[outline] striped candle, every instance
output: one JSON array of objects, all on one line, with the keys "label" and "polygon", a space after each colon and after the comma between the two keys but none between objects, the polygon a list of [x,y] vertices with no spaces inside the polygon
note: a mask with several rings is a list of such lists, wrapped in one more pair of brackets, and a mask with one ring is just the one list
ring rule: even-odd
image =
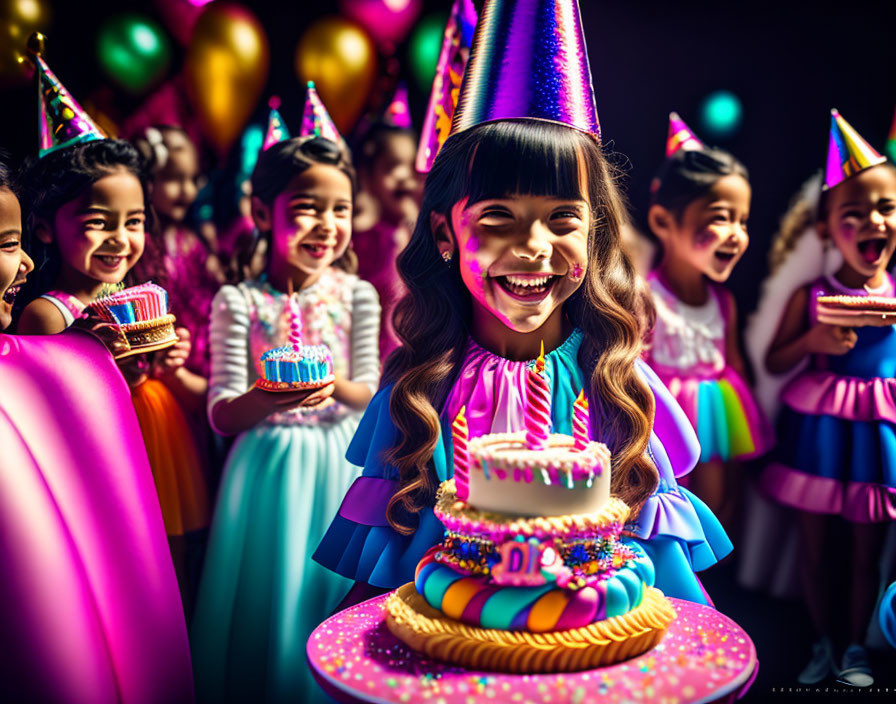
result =
[{"label": "striped candle", "polygon": [[452,424],[452,436],[454,459],[454,476],[456,488],[457,499],[464,501],[468,498],[469,490],[469,477],[468,426],[465,416],[465,405],[460,410]]},{"label": "striped candle", "polygon": [[527,393],[525,413],[525,436],[528,447],[534,450],[546,450],[551,424],[551,401],[550,390],[545,374],[545,362],[543,341],[540,354],[533,367],[528,368],[527,379]]},{"label": "striped candle", "polygon": [[289,298],[289,314],[290,320],[289,341],[293,348],[297,350],[301,344],[302,334],[302,330],[301,313],[298,301],[298,294],[292,294]]},{"label": "striped candle", "polygon": [[590,441],[589,432],[589,415],[588,402],[583,389],[578,396],[574,404],[573,411],[573,434],[576,449],[584,450]]}]

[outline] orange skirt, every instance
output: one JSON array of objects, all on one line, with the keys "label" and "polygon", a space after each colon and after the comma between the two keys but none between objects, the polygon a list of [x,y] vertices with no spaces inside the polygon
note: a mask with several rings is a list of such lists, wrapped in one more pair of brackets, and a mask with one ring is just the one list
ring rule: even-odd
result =
[{"label": "orange skirt", "polygon": [[186,417],[174,396],[162,382],[155,379],[149,379],[132,390],[133,403],[142,432],[160,503],[167,535],[179,535],[206,527],[209,523],[209,498],[201,460]]}]

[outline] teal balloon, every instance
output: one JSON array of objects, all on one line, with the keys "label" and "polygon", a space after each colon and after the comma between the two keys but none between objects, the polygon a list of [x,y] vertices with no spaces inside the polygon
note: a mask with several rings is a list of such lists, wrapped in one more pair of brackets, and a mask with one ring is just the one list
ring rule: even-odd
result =
[{"label": "teal balloon", "polygon": [[150,18],[135,14],[126,14],[112,18],[103,24],[99,32],[97,44],[97,53],[99,62],[105,73],[123,88],[135,94],[142,93],[165,74],[170,62],[172,53],[170,41],[159,24]]},{"label": "teal balloon", "polygon": [[707,95],[701,104],[700,115],[703,133],[710,137],[721,138],[729,137],[736,133],[742,123],[742,105],[740,100],[732,91],[720,90]]},{"label": "teal balloon", "polygon": [[409,63],[414,78],[421,90],[428,91],[434,78],[442,45],[444,31],[449,17],[446,13],[436,13],[426,17],[418,23],[411,36],[408,47]]}]

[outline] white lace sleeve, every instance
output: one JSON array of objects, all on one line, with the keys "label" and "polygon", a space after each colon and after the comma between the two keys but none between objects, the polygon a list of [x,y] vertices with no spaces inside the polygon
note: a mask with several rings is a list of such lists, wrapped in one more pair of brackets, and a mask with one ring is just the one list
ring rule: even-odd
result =
[{"label": "white lace sleeve", "polygon": [[210,423],[214,426],[211,420],[213,407],[221,401],[241,395],[249,389],[248,372],[249,338],[249,310],[246,298],[236,286],[224,285],[213,298],[210,325],[211,369],[210,384],[207,402],[207,410]]},{"label": "white lace sleeve", "polygon": [[372,393],[376,392],[378,386],[380,373],[379,346],[379,336],[381,309],[378,296],[375,289],[369,282],[358,279],[354,285],[352,309],[351,360],[351,381],[366,383],[370,388]]}]

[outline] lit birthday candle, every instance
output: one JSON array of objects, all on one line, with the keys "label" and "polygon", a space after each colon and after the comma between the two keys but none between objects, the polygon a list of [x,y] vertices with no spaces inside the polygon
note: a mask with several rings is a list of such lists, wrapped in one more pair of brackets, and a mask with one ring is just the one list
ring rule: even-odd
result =
[{"label": "lit birthday candle", "polygon": [[301,344],[302,332],[301,312],[299,307],[298,296],[294,295],[290,295],[289,302],[290,330],[289,328],[289,341],[294,350],[298,351]]},{"label": "lit birthday candle", "polygon": [[576,449],[584,450],[587,445],[590,441],[589,432],[589,415],[588,402],[583,389],[575,401],[573,409],[573,434]]},{"label": "lit birthday candle", "polygon": [[468,470],[469,466],[468,439],[468,426],[465,416],[465,405],[459,412],[452,424],[452,437],[454,457],[456,494],[458,499],[464,501],[468,498]]},{"label": "lit birthday candle", "polygon": [[543,342],[542,342],[540,355],[533,366],[528,369],[527,380],[527,394],[525,414],[525,432],[526,442],[529,448],[535,450],[544,450],[547,446],[551,422],[551,400],[550,391],[545,374],[545,362]]}]

